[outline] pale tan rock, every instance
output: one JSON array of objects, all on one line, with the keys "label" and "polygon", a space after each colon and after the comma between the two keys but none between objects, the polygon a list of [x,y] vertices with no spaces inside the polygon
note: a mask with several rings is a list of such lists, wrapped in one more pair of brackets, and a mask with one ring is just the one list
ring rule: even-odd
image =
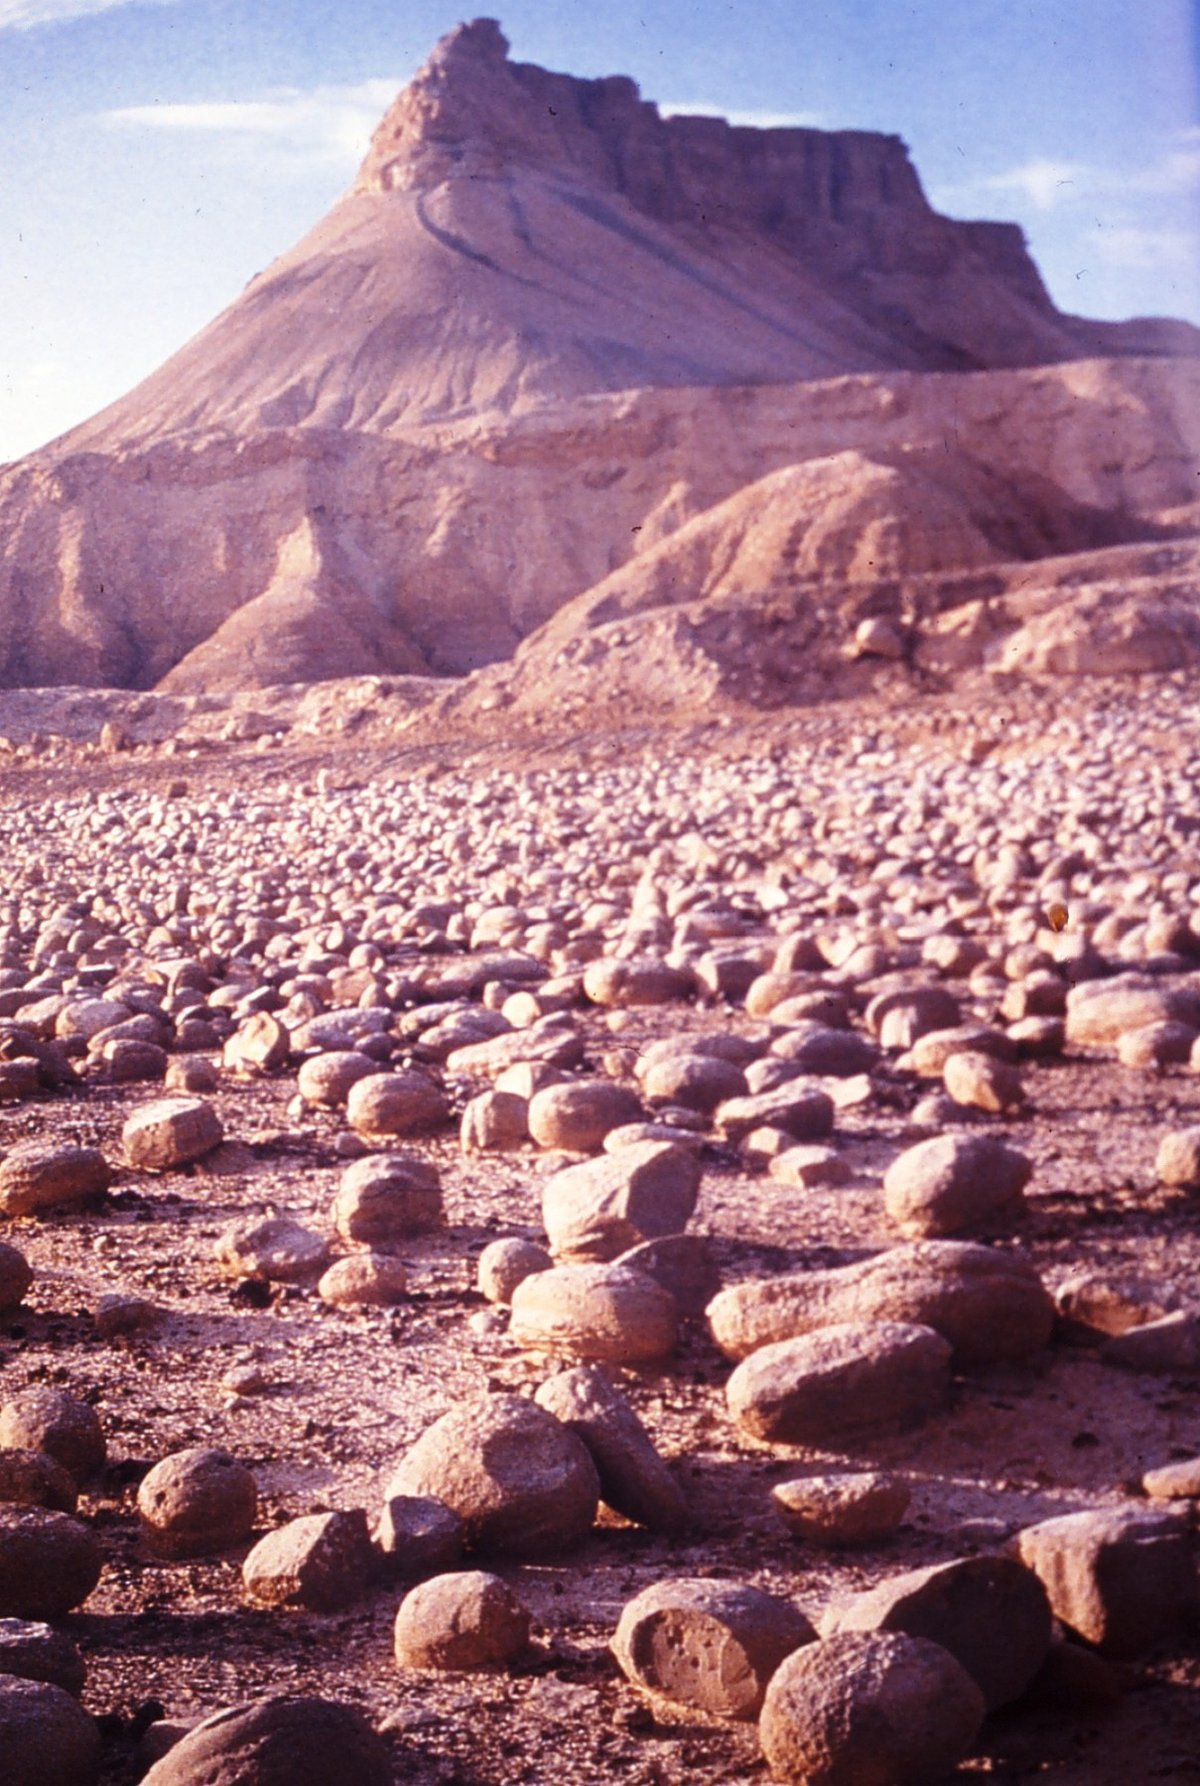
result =
[{"label": "pale tan rock", "polygon": [[609,1008],[621,1008],[664,1004],[687,997],[694,987],[693,978],[657,958],[648,957],[617,959],[605,957],[589,963],[583,973],[583,993],[590,1002]]},{"label": "pale tan rock", "polygon": [[[1023,1211],[1023,1191],[1033,1168],[1024,1154],[991,1136],[950,1134],[924,1141],[905,1151],[892,1163],[884,1177],[884,1204],[890,1220],[910,1238],[949,1236],[958,1233],[988,1233],[1007,1226]],[[961,1057],[952,1056],[948,1069]]]},{"label": "pale tan rock", "polygon": [[187,1054],[169,1058],[164,1071],[164,1088],[169,1091],[190,1094],[202,1094],[217,1091],[220,1081],[215,1064],[202,1055]]},{"label": "pale tan rock", "polygon": [[956,1102],[996,1114],[1019,1108],[1025,1102],[1025,1090],[1016,1067],[989,1054],[965,1050],[955,1052],[947,1059],[943,1073],[946,1091]]},{"label": "pale tan rock", "polygon": [[213,1255],[225,1275],[241,1279],[252,1278],[285,1283],[304,1283],[323,1271],[329,1260],[329,1246],[325,1239],[286,1214],[242,1218],[227,1226],[213,1244]]},{"label": "pale tan rock", "polygon": [[102,1567],[101,1550],[90,1528],[68,1514],[43,1508],[0,1504],[0,1617],[56,1620],[86,1601],[100,1578]]},{"label": "pale tan rock", "polygon": [[832,1148],[812,1144],[809,1146],[790,1146],[771,1159],[768,1166],[768,1174],[774,1181],[799,1188],[810,1188],[816,1186],[836,1186],[846,1184],[853,1175],[848,1162]]},{"label": "pale tan rock", "polygon": [[950,1340],[958,1367],[971,1367],[1029,1355],[1049,1342],[1054,1325],[1054,1304],[1031,1263],[1020,1254],[967,1242],[929,1241],[896,1247],[848,1266],[792,1274],[731,1285],[714,1298],[707,1311],[714,1338],[725,1355],[737,1362],[759,1347],[849,1320],[890,1320],[930,1326]]},{"label": "pale tan rock", "polygon": [[432,1496],[442,1501],[463,1519],[469,1547],[484,1552],[534,1558],[568,1548],[591,1530],[600,1496],[598,1473],[584,1444],[557,1420],[525,1398],[509,1394],[489,1394],[464,1401],[432,1423],[406,1454],[386,1484],[385,1501],[397,1496]]},{"label": "pale tan rock", "polygon": [[369,1307],[386,1308],[398,1306],[406,1299],[408,1292],[408,1275],[404,1264],[392,1254],[368,1251],[352,1254],[337,1260],[324,1271],[317,1285],[318,1294],[324,1302],[337,1307]]},{"label": "pale tan rock", "polygon": [[92,1406],[65,1391],[36,1386],[20,1392],[0,1407],[0,1448],[14,1448],[45,1453],[62,1466],[76,1483],[82,1484],[102,1471],[108,1456],[102,1424]]},{"label": "pale tan rock", "polygon": [[1191,1625],[1200,1606],[1200,1587],[1186,1523],[1170,1513],[1156,1510],[1099,1508],[1053,1518],[1022,1530],[1015,1541],[1016,1554],[1043,1581],[1055,1618],[1107,1656],[1128,1658]]},{"label": "pale tan rock", "polygon": [[833,1474],[795,1478],[778,1484],[772,1490],[772,1502],[788,1530],[814,1544],[831,1548],[875,1543],[892,1535],[899,1526],[911,1499],[909,1486],[902,1478],[879,1471],[848,1471]]},{"label": "pale tan rock", "polygon": [[1173,1500],[1177,1499],[1200,1500],[1200,1457],[1172,1461],[1145,1472],[1142,1478],[1143,1491],[1153,1500]]},{"label": "pale tan rock", "polygon": [[445,1224],[440,1177],[436,1167],[416,1154],[391,1152],[356,1160],[343,1171],[331,1211],[335,1229],[345,1243],[388,1252],[411,1236],[438,1230]]},{"label": "pale tan rock", "polygon": [[933,1329],[903,1322],[842,1322],[793,1339],[759,1348],[737,1366],[725,1388],[730,1413],[747,1433],[771,1442],[826,1448],[918,1424],[943,1407],[949,1392],[950,1345]]},{"label": "pale tan rock", "polygon": [[1190,1188],[1200,1188],[1200,1125],[1170,1131],[1164,1135],[1158,1147],[1155,1164],[1156,1176],[1162,1183]]},{"label": "pale tan rock", "polygon": [[18,1678],[0,1674],[0,1761],[6,1786],[72,1786],[96,1786],[102,1755],[101,1736],[94,1719],[81,1709],[76,1698],[56,1684],[39,1679]]},{"label": "pale tan rock", "polygon": [[522,1147],[529,1139],[528,1100],[513,1093],[495,1088],[477,1094],[464,1108],[460,1128],[460,1147],[467,1154],[510,1151]]},{"label": "pale tan rock", "polygon": [[1171,1283],[1158,1278],[1145,1278],[1084,1270],[1073,1274],[1061,1282],[1054,1293],[1055,1304],[1066,1330],[1066,1336],[1093,1340],[1100,1335],[1116,1335],[1159,1320],[1179,1307],[1180,1293]]},{"label": "pale tan rock", "polygon": [[528,1128],[531,1138],[541,1147],[588,1154],[599,1149],[609,1131],[637,1118],[642,1113],[637,1097],[626,1088],[604,1079],[566,1081],[537,1091],[528,1105]]},{"label": "pale tan rock", "polygon": [[1163,1021],[1145,1025],[1122,1033],[1117,1042],[1117,1057],[1123,1066],[1147,1070],[1188,1063],[1193,1045],[1200,1034],[1195,1025],[1176,1021]]},{"label": "pale tan rock", "polygon": [[166,1171],[199,1159],[221,1144],[224,1138],[223,1126],[214,1108],[202,1098],[181,1096],[156,1101],[133,1112],[122,1129],[122,1143],[126,1159],[130,1166],[150,1171]]},{"label": "pale tan rock", "polygon": [[525,1277],[512,1293],[510,1334],[515,1343],[534,1351],[592,1361],[631,1365],[661,1358],[674,1350],[678,1335],[678,1312],[673,1296],[642,1272],[613,1264],[569,1264]]},{"label": "pale tan rock", "polygon": [[568,1262],[608,1261],[642,1241],[682,1231],[695,1208],[701,1175],[699,1165],[689,1150],[671,1144],[645,1143],[612,1152],[553,1174],[542,1189],[542,1215],[552,1254]]},{"label": "pale tan rock", "polygon": [[880,1783],[932,1781],[951,1771],[972,1745],[984,1717],[984,1700],[973,1679],[949,1653],[930,1641],[899,1634],[849,1632],[801,1648],[785,1659],[768,1684],[759,1725],[760,1739],[772,1777],[791,1786],[864,1786],[867,1781]]},{"label": "pale tan rock", "polygon": [[710,1053],[685,1053],[681,1052],[653,1062],[639,1076],[645,1098],[652,1105],[669,1104],[708,1113],[727,1099],[747,1095],[745,1072],[735,1063]]},{"label": "pale tan rock", "polygon": [[716,1131],[726,1141],[736,1143],[761,1125],[781,1128],[800,1142],[821,1141],[833,1132],[834,1106],[827,1093],[796,1078],[771,1090],[728,1100],[717,1107],[713,1120]]},{"label": "pale tan rock", "polygon": [[161,1554],[170,1557],[188,1557],[218,1552],[242,1541],[252,1530],[257,1511],[257,1489],[253,1475],[245,1465],[225,1451],[207,1447],[193,1447],[170,1455],[155,1465],[141,1481],[138,1493],[138,1511],[148,1543]]},{"label": "pale tan rock", "polygon": [[287,1061],[291,1046],[290,1035],[278,1018],[268,1012],[259,1011],[246,1018],[224,1044],[222,1060],[227,1068],[252,1075],[276,1070]]},{"label": "pale tan rock", "polygon": [[1029,1567],[1009,1556],[977,1556],[904,1572],[836,1603],[822,1618],[822,1635],[851,1631],[891,1631],[928,1639],[950,1652],[976,1682],[990,1712],[1022,1696],[1045,1659],[1051,1639],[1051,1607],[1040,1579]]},{"label": "pale tan rock", "polygon": [[392,1786],[393,1772],[387,1748],[358,1711],[337,1702],[282,1694],[219,1711],[193,1727],[145,1775],[142,1786],[248,1786],[249,1780],[287,1782],[287,1786]]},{"label": "pale tan rock", "polygon": [[816,1640],[816,1632],[804,1614],[789,1601],[741,1583],[678,1577],[642,1589],[623,1609],[610,1648],[626,1677],[649,1692],[675,1704],[731,1719],[751,1719],[758,1715],[769,1680],[785,1657]]},{"label": "pale tan rock", "polygon": [[333,1612],[352,1603],[365,1591],[373,1571],[373,1556],[365,1513],[360,1509],[302,1516],[270,1532],[256,1543],[243,1561],[242,1578],[248,1595],[259,1604],[324,1612]]},{"label": "pale tan rock", "polygon": [[555,1374],[540,1386],[534,1400],[578,1435],[591,1454],[599,1476],[602,1500],[610,1507],[635,1522],[656,1531],[677,1531],[687,1523],[687,1508],[680,1486],[659,1454],[632,1406],[598,1367],[584,1365]]},{"label": "pale tan rock", "polygon": [[1200,1367],[1200,1309],[1193,1308],[1178,1310],[1105,1339],[1101,1346],[1101,1357],[1107,1363],[1140,1372],[1194,1374]]},{"label": "pale tan rock", "polygon": [[28,1216],[98,1198],[107,1188],[111,1179],[111,1170],[99,1149],[49,1141],[33,1140],[20,1142],[8,1150],[0,1164],[0,1215],[12,1217]]},{"label": "pale tan rock", "polygon": [[463,1519],[442,1501],[431,1496],[392,1495],[387,1498],[373,1534],[380,1567],[390,1576],[417,1578],[442,1572],[458,1566],[467,1536]]},{"label": "pale tan rock", "polygon": [[930,1033],[955,1027],[961,1020],[961,1009],[958,998],[944,985],[933,983],[898,987],[879,994],[868,1004],[865,1014],[866,1024],[884,1049],[911,1049],[920,1037]]},{"label": "pale tan rock", "polygon": [[441,1087],[424,1073],[412,1069],[401,1072],[378,1073],[357,1080],[350,1090],[346,1102],[347,1121],[354,1131],[369,1140],[387,1140],[392,1137],[430,1132],[443,1126],[449,1115],[449,1104]]},{"label": "pale tan rock", "polygon": [[584,1040],[566,1014],[552,1013],[528,1027],[456,1048],[447,1056],[445,1064],[447,1073],[493,1077],[494,1082],[514,1066],[531,1064],[553,1069],[569,1069],[580,1065],[584,1054]]},{"label": "pale tan rock", "polygon": [[1068,1043],[1090,1047],[1115,1045],[1123,1034],[1160,1022],[1177,1020],[1200,1025],[1200,992],[1134,974],[1124,974],[1108,980],[1088,980],[1070,989],[1066,1007],[1066,1038]]},{"label": "pale tan rock", "polygon": [[395,1658],[400,1667],[459,1671],[502,1666],[518,1657],[528,1648],[531,1616],[507,1584],[498,1575],[472,1570],[439,1575],[417,1585],[406,1595],[397,1614],[394,1632]]},{"label": "pale tan rock", "polygon": [[614,1265],[631,1269],[650,1277],[672,1296],[681,1315],[697,1315],[703,1312],[720,1287],[720,1276],[708,1237],[696,1234],[666,1235],[643,1242],[621,1254],[613,1261]]},{"label": "pale tan rock", "polygon": [[508,1237],[489,1243],[480,1254],[477,1267],[477,1283],[481,1294],[490,1302],[505,1305],[509,1304],[516,1287],[527,1277],[536,1272],[550,1269],[554,1263],[551,1255],[536,1243],[515,1237]]},{"label": "pale tan rock", "polygon": [[332,1050],[311,1056],[301,1063],[297,1080],[298,1093],[306,1103],[326,1108],[339,1108],[345,1105],[354,1086],[361,1080],[378,1075],[379,1065],[374,1059],[356,1050]]}]

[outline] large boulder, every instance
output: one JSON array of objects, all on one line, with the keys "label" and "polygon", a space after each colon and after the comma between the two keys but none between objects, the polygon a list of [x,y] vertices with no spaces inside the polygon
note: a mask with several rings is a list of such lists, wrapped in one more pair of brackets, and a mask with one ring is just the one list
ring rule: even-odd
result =
[{"label": "large boulder", "polygon": [[695,1208],[700,1180],[700,1167],[689,1150],[669,1143],[642,1142],[597,1157],[553,1174],[543,1188],[542,1215],[552,1253],[565,1262],[609,1261],[643,1241],[681,1232]]},{"label": "large boulder", "polygon": [[673,1350],[677,1340],[678,1310],[671,1294],[646,1274],[622,1265],[569,1265],[530,1275],[517,1285],[512,1294],[510,1338],[531,1350],[586,1360],[631,1365],[660,1359]]},{"label": "large boulder", "polygon": [[1043,1581],[1054,1615],[1072,1631],[1110,1656],[1128,1659],[1194,1623],[1200,1608],[1200,1588],[1187,1522],[1171,1512],[1138,1508],[1094,1509],[1056,1517],[1023,1530],[1014,1542],[1018,1557]]},{"label": "large boulder", "polygon": [[580,1439],[549,1413],[521,1396],[498,1394],[480,1396],[456,1406],[432,1423],[405,1455],[388,1482],[384,1499],[400,1496],[435,1496],[464,1520],[469,1546],[480,1551],[519,1557],[536,1557],[567,1548],[591,1530],[600,1498],[600,1482],[590,1454]]},{"label": "large boulder", "polygon": [[346,1705],[314,1698],[280,1695],[220,1711],[195,1726],[150,1769],[141,1786],[393,1786],[394,1773],[387,1748],[358,1711]]},{"label": "large boulder", "polygon": [[906,1150],[892,1163],[884,1177],[884,1201],[888,1216],[905,1235],[912,1239],[992,1232],[1009,1225],[1023,1210],[1023,1191],[1033,1169],[1027,1157],[995,1136],[955,1134],[933,1137]]},{"label": "large boulder", "polygon": [[578,1435],[588,1449],[597,1467],[603,1502],[630,1519],[656,1530],[673,1531],[687,1522],[686,1504],[681,1490],[632,1406],[596,1365],[583,1365],[557,1373],[540,1386],[534,1400]]},{"label": "large boulder", "polygon": [[915,1323],[936,1329],[953,1345],[955,1367],[981,1366],[1027,1355],[1049,1343],[1054,1325],[1054,1303],[1033,1266],[1022,1255],[968,1242],[929,1241],[896,1247],[851,1265],[744,1282],[721,1290],[706,1310],[714,1338],[725,1355],[737,1362],[760,1347],[845,1321],[884,1320]]},{"label": "large boulder", "polygon": [[48,1682],[0,1674],[0,1778],[6,1786],[93,1786],[98,1777],[102,1751],[99,1728],[70,1693]]},{"label": "large boulder", "polygon": [[947,1341],[929,1327],[885,1321],[857,1322],[825,1327],[804,1336],[760,1348],[738,1365],[725,1388],[729,1408],[741,1427],[755,1437],[773,1442],[828,1448],[913,1425],[937,1411],[948,1398],[951,1350]]},{"label": "large boulder", "polygon": [[727,1718],[754,1718],[760,1710],[767,1684],[785,1657],[816,1639],[816,1631],[802,1612],[787,1600],[742,1583],[707,1579],[672,1578],[643,1589],[623,1609],[610,1647],[627,1678],[656,1695],[682,1705]]}]

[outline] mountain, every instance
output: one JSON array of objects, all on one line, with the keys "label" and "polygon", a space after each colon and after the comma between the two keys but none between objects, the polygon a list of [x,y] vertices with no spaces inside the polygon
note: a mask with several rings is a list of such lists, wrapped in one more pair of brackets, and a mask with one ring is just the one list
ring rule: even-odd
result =
[{"label": "mountain", "polygon": [[[1060,465],[1077,423],[1100,421],[1109,488],[1086,498],[1136,538],[1146,513],[1188,500],[1195,429],[1185,417],[1198,331],[1170,322],[1092,323],[1056,311],[1014,225],[952,221],[931,209],[900,140],[866,132],[737,129],[716,118],[661,117],[625,77],[586,81],[510,61],[499,26],[480,19],[448,35],[381,121],[355,185],[322,221],[178,354],[127,396],[43,451],[0,473],[0,683],[206,689],[376,671],[460,672],[509,655],[532,630],[671,529],[777,468],[823,454],[904,446],[909,415],[921,441],[975,429],[978,460],[939,550],[974,553],[990,451],[982,415],[1053,412],[1051,432],[1018,441],[1005,501],[1034,506],[1006,523],[1016,556],[1037,553],[1038,513],[1054,532],[1074,503]],[[688,426],[716,392],[725,441]],[[899,509],[932,499],[930,478],[895,484]],[[1137,497],[1124,487],[1139,465],[1163,473]],[[802,510],[813,480],[784,482]],[[564,490],[567,464],[583,482]]]}]

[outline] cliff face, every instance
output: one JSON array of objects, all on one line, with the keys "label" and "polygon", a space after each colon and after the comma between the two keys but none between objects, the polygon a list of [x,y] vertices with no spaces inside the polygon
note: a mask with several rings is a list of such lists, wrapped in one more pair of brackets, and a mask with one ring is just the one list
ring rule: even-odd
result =
[{"label": "cliff face", "polygon": [[[718,119],[661,117],[626,78],[586,81],[510,61],[498,26],[484,19],[450,33],[381,122],[353,190],[211,325],[126,398],[0,478],[0,682],[207,688],[375,671],[460,671],[510,654],[529,631],[649,544],[768,471],[816,455],[943,440],[951,410],[961,448],[990,463],[989,416],[1000,414],[1007,496],[1057,528],[1076,526],[1080,466],[1115,468],[1095,500],[1120,507],[1126,533],[1192,491],[1189,429],[1180,419],[1185,369],[1121,357],[1189,346],[1186,325],[1092,325],[1056,312],[1013,226],[950,221],[931,210],[900,140],[872,133],[734,129]],[[1039,525],[1013,516],[1007,534],[1018,557],[1038,551]],[[1099,354],[1116,356],[1084,373],[1056,365]]]}]

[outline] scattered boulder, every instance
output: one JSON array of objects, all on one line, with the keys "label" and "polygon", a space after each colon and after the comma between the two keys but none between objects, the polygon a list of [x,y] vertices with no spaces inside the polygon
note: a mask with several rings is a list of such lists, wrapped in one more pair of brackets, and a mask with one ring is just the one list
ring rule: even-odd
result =
[{"label": "scattered boulder", "polygon": [[797,1650],[783,1661],[767,1686],[759,1727],[763,1751],[773,1777],[792,1786],[885,1786],[936,1780],[952,1770],[973,1744],[985,1714],[984,1699],[972,1677],[950,1653],[928,1640],[901,1634],[846,1632]]},{"label": "scattered boulder", "polygon": [[834,1105],[828,1094],[796,1078],[776,1087],[756,1094],[730,1099],[718,1106],[714,1118],[715,1131],[726,1141],[736,1144],[757,1127],[770,1126],[782,1129],[798,1141],[820,1141],[832,1133],[834,1121]]},{"label": "scattered boulder", "polygon": [[725,1388],[729,1409],[744,1431],[770,1442],[829,1447],[916,1424],[940,1409],[948,1396],[951,1346],[930,1327],[879,1320],[845,1322],[757,1349],[737,1366]]},{"label": "scattered boulder", "polygon": [[911,1498],[909,1485],[898,1476],[878,1471],[849,1471],[833,1474],[796,1478],[775,1485],[771,1499],[785,1526],[796,1536],[826,1548],[871,1544],[891,1536],[901,1523]]},{"label": "scattered boulder", "polygon": [[257,1011],[248,1016],[225,1042],[222,1057],[223,1065],[234,1071],[253,1075],[275,1071],[286,1063],[291,1049],[291,1035],[277,1017],[266,1011]]},{"label": "scattered boulder", "polygon": [[23,1679],[49,1682],[78,1699],[82,1693],[86,1676],[85,1664],[77,1646],[68,1636],[43,1622],[13,1618],[0,1618],[0,1677],[17,1676]]},{"label": "scattered boulder", "polygon": [[224,1229],[213,1244],[214,1257],[226,1275],[240,1279],[253,1278],[270,1282],[300,1283],[311,1279],[324,1269],[329,1260],[329,1245],[324,1239],[286,1214],[241,1218]]},{"label": "scattered boulder", "polygon": [[0,1504],[0,1616],[35,1620],[60,1618],[85,1601],[100,1579],[102,1565],[100,1548],[91,1530],[71,1515],[38,1507],[25,1507]]},{"label": "scattered boulder", "polygon": [[414,1069],[398,1072],[376,1073],[357,1080],[349,1091],[346,1106],[347,1121],[354,1131],[370,1141],[386,1141],[395,1136],[427,1133],[442,1127],[449,1118],[450,1108],[444,1091],[431,1076]]},{"label": "scattered boulder", "polygon": [[101,1195],[111,1182],[111,1171],[102,1153],[96,1148],[47,1141],[32,1140],[15,1144],[0,1162],[0,1215],[11,1217],[29,1216],[91,1200]]},{"label": "scattered boulder", "polygon": [[0,1448],[0,1501],[30,1506],[39,1506],[74,1514],[79,1494],[74,1478],[57,1460],[42,1451],[24,1448]]},{"label": "scattered boulder", "polygon": [[599,1149],[610,1131],[639,1117],[642,1112],[637,1097],[629,1089],[605,1079],[562,1082],[539,1090],[528,1103],[528,1133],[539,1146],[577,1153],[590,1153]]},{"label": "scattered boulder", "polygon": [[249,1469],[226,1451],[208,1447],[194,1447],[166,1456],[147,1473],[139,1487],[137,1501],[143,1532],[152,1549],[171,1558],[205,1555],[232,1547],[250,1534],[257,1512],[257,1487]]},{"label": "scattered boulder", "polygon": [[460,1145],[463,1152],[469,1154],[512,1151],[524,1145],[530,1138],[528,1117],[529,1101],[513,1092],[494,1088],[479,1093],[468,1101],[463,1111],[460,1128]]},{"label": "scattered boulder", "polygon": [[[884,1200],[888,1217],[910,1238],[947,1236],[967,1232],[989,1232],[1008,1225],[1023,1211],[1023,1191],[1033,1169],[1027,1157],[994,1136],[949,1134],[918,1143],[897,1157],[884,1177]],[[952,1056],[948,1066],[961,1056]]]},{"label": "scattered boulder", "polygon": [[988,1053],[964,1050],[952,1053],[945,1063],[943,1078],[946,1091],[956,1103],[996,1114],[1019,1108],[1025,1102],[1025,1092],[1019,1072],[1015,1066]]},{"label": "scattered boulder", "polygon": [[745,1073],[738,1064],[707,1052],[676,1052],[650,1062],[640,1074],[642,1088],[647,1102],[653,1105],[669,1105],[693,1110],[708,1115],[723,1102],[747,1095]]},{"label": "scattered boulder", "polygon": [[537,1272],[548,1270],[553,1266],[552,1257],[545,1249],[533,1242],[516,1237],[507,1237],[488,1244],[480,1254],[477,1267],[477,1283],[480,1293],[491,1303],[508,1305],[516,1288],[524,1279]]},{"label": "scattered boulder", "polygon": [[1009,1556],[975,1556],[896,1575],[835,1605],[822,1621],[823,1634],[848,1631],[897,1631],[938,1643],[958,1660],[979,1686],[989,1712],[1020,1697],[1040,1669],[1050,1645],[1052,1624],[1050,1605],[1042,1583],[1031,1569]]},{"label": "scattered boulder", "polygon": [[435,1496],[393,1495],[387,1498],[373,1534],[373,1540],[385,1574],[417,1578],[453,1569],[459,1564],[466,1541],[467,1529],[461,1516]]},{"label": "scattered boulder", "polygon": [[535,1401],[579,1436],[589,1451],[597,1468],[603,1502],[629,1519],[653,1530],[671,1532],[679,1529],[687,1522],[687,1510],[682,1491],[629,1402],[596,1366],[580,1366],[553,1375],[536,1392]]},{"label": "scattered boulder", "polygon": [[126,1160],[131,1167],[152,1171],[167,1171],[199,1159],[219,1146],[224,1138],[223,1126],[214,1108],[204,1098],[179,1096],[157,1100],[133,1112],[122,1128],[122,1144]]},{"label": "scattered boulder", "polygon": [[1049,1343],[1054,1326],[1054,1304],[1031,1263],[1019,1254],[968,1242],[931,1241],[899,1246],[851,1265],[744,1282],[721,1291],[706,1310],[716,1344],[734,1362],[743,1359],[757,1348],[845,1321],[884,1320],[914,1323],[936,1329],[953,1345],[955,1367],[976,1367],[1028,1355]]},{"label": "scattered boulder", "polygon": [[325,1270],[317,1285],[318,1294],[325,1303],[336,1307],[395,1307],[404,1301],[408,1292],[408,1277],[406,1267],[394,1254],[370,1251],[352,1254],[337,1260]]},{"label": "scattered boulder", "polygon": [[0,1776],[7,1786],[83,1786],[94,1786],[99,1774],[102,1750],[99,1728],[70,1693],[47,1681],[0,1674]]},{"label": "scattered boulder", "polygon": [[367,1786],[392,1786],[394,1774],[387,1748],[358,1711],[336,1702],[300,1696],[275,1696],[217,1712],[196,1725],[150,1769],[141,1786],[251,1786]]},{"label": "scattered boulder", "polygon": [[1171,1462],[1149,1470],[1143,1475],[1142,1486],[1146,1495],[1155,1500],[1170,1500],[1177,1499],[1200,1500],[1200,1456]]},{"label": "scattered boulder", "polygon": [[1156,1023],[1178,1021],[1200,1026],[1200,990],[1186,987],[1174,988],[1146,975],[1125,974],[1109,979],[1088,979],[1071,988],[1066,999],[1066,1040],[1072,1044],[1088,1047],[1116,1046],[1122,1035]]},{"label": "scattered boulder", "polygon": [[696,1315],[702,1313],[719,1289],[720,1279],[707,1236],[695,1234],[673,1234],[642,1242],[619,1255],[613,1262],[617,1267],[626,1267],[650,1277],[673,1297],[680,1315]]},{"label": "scattered boulder", "polygon": [[487,1572],[472,1570],[435,1576],[412,1589],[401,1603],[395,1623],[394,1640],[396,1662],[402,1667],[459,1671],[502,1666],[520,1656],[529,1646],[530,1614],[503,1580]]},{"label": "scattered boulder", "polygon": [[687,1149],[654,1142],[629,1146],[552,1174],[543,1188],[542,1214],[552,1254],[567,1263],[609,1261],[643,1241],[682,1231],[695,1208],[701,1174],[697,1161]]},{"label": "scattered boulder", "polygon": [[623,1008],[646,1005],[660,1005],[690,996],[695,984],[692,976],[669,966],[663,961],[653,957],[615,959],[610,957],[602,957],[587,964],[583,978],[584,996],[593,1003],[609,1008]]},{"label": "scattered boulder", "polygon": [[373,1555],[365,1513],[360,1509],[315,1514],[294,1519],[259,1540],[245,1558],[242,1569],[243,1581],[249,1597],[263,1605],[331,1612],[350,1604],[364,1592],[373,1571]]},{"label": "scattered boulder", "polygon": [[1192,1189],[1200,1189],[1200,1124],[1185,1128],[1171,1131],[1163,1136],[1157,1152],[1155,1169],[1157,1178],[1164,1184]]},{"label": "scattered boulder", "polygon": [[301,1064],[297,1078],[297,1091],[305,1103],[323,1108],[341,1108],[346,1104],[352,1089],[360,1081],[379,1074],[379,1063],[366,1054],[355,1050],[332,1050],[309,1057]]},{"label": "scattered boulder", "polygon": [[648,1586],[623,1608],[610,1648],[625,1675],[637,1685],[672,1702],[730,1719],[752,1719],[759,1713],[769,1681],[785,1657],[816,1640],[816,1631],[802,1612],[789,1601],[741,1583],[707,1579],[675,1578]]},{"label": "scattered boulder", "polygon": [[641,1272],[617,1265],[566,1265],[526,1277],[512,1293],[510,1336],[519,1344],[535,1351],[560,1354],[579,1359],[629,1365],[660,1359],[673,1350],[677,1339],[678,1318],[674,1299],[662,1286]]},{"label": "scattered boulder", "polygon": [[1193,1623],[1200,1607],[1200,1591],[1187,1522],[1166,1511],[1100,1508],[1056,1517],[1020,1531],[1015,1543],[1016,1554],[1043,1581],[1053,1613],[1063,1625],[1110,1657],[1131,1658]]},{"label": "scattered boulder", "polygon": [[100,1420],[89,1404],[63,1390],[35,1387],[20,1392],[0,1408],[0,1447],[47,1453],[65,1469],[76,1483],[82,1483],[103,1470],[108,1453]]},{"label": "scattered boulder", "polygon": [[440,1177],[436,1167],[413,1153],[392,1152],[380,1155],[369,1155],[352,1163],[342,1173],[331,1213],[336,1231],[345,1243],[386,1252],[412,1236],[438,1230],[445,1222]]},{"label": "scattered boulder", "polygon": [[470,1549],[519,1557],[536,1557],[568,1548],[592,1528],[600,1496],[599,1480],[590,1454],[579,1438],[551,1415],[523,1397],[507,1394],[489,1394],[463,1402],[436,1420],[412,1446],[390,1478],[384,1496],[433,1496],[447,1504],[464,1522]]}]

